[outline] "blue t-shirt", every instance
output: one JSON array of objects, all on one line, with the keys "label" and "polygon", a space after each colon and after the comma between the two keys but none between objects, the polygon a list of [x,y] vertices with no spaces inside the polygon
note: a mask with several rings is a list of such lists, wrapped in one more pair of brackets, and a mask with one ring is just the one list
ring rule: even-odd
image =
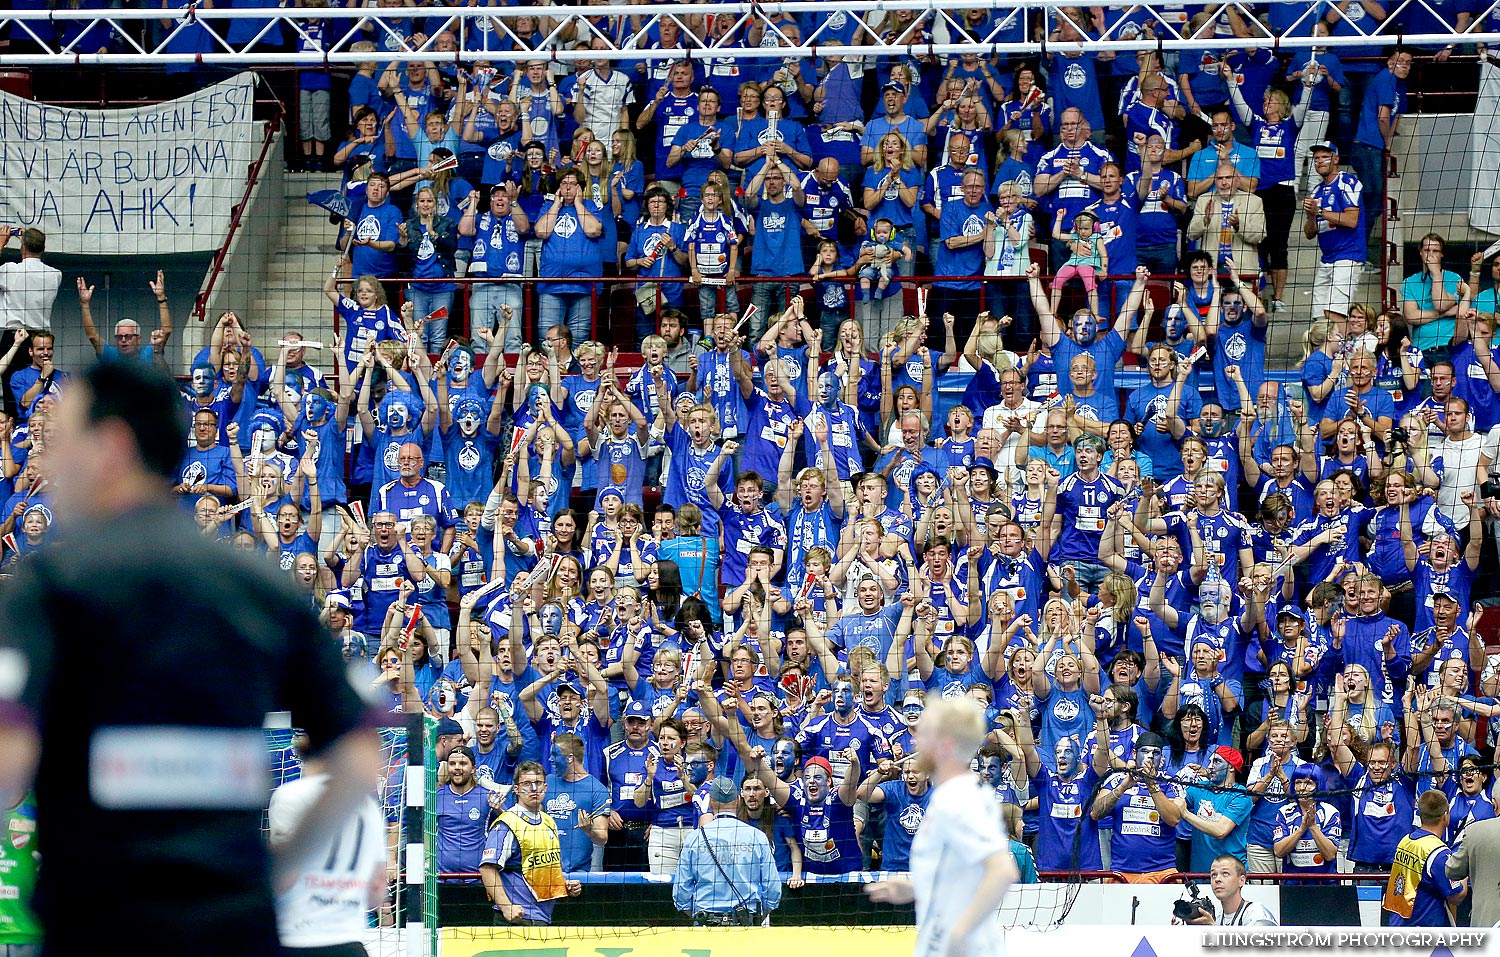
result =
[{"label": "blue t-shirt", "polygon": [[1381,149],[1385,147],[1385,139],[1380,129],[1379,111],[1382,106],[1390,110],[1390,121],[1394,122],[1397,117],[1406,111],[1406,81],[1398,78],[1387,68],[1381,70],[1367,85],[1361,102],[1357,128],[1354,139],[1355,144]]},{"label": "blue t-shirt", "polygon": [[759,276],[797,276],[806,272],[802,254],[802,210],[788,192],[780,201],[774,202],[766,197],[761,197],[754,207],[755,243],[751,274]]},{"label": "blue t-shirt", "polygon": [[[1066,334],[1060,334],[1052,349],[1052,359],[1056,370],[1070,370],[1073,359],[1080,354],[1088,354],[1094,359],[1096,369],[1095,393],[1099,398],[1099,413],[1101,421],[1108,422],[1120,416],[1115,383],[1115,367],[1125,350],[1124,338],[1112,328],[1090,343],[1083,346]],[[1056,376],[1056,391],[1064,397],[1073,393],[1071,378],[1066,374]]]},{"label": "blue t-shirt", "polygon": [[[601,240],[587,235],[576,209],[570,206],[560,209],[552,232],[543,244],[540,271],[541,277],[547,279],[563,279],[601,276],[603,269],[604,248]],[[575,281],[542,283],[540,291],[545,294],[588,294],[593,284]],[[601,221],[605,214],[601,204],[591,199],[585,199],[583,203],[588,212]],[[614,250],[610,249],[610,260],[614,259]]]},{"label": "blue t-shirt", "polygon": [[475,784],[466,793],[458,794],[449,784],[437,788],[435,814],[436,818],[437,868],[440,874],[459,873],[474,873],[478,871],[485,841],[486,827],[490,812],[488,801],[490,791]]},{"label": "blue t-shirt", "polygon": [[[976,243],[956,249],[949,249],[945,240],[952,238],[968,238],[981,235],[985,229],[985,217],[995,211],[988,199],[983,199],[974,207],[961,199],[943,204],[939,227],[939,235],[931,245],[934,273],[939,276],[978,276],[983,272],[984,258],[984,243]],[[944,279],[934,282],[934,286],[959,291],[971,291],[980,289],[979,280],[969,281]]]},{"label": "blue t-shirt", "polygon": [[1242,862],[1247,863],[1246,839],[1248,830],[1245,825],[1256,802],[1252,795],[1237,789],[1218,792],[1190,786],[1186,792],[1187,808],[1202,817],[1213,820],[1228,818],[1235,826],[1225,838],[1215,838],[1204,832],[1194,828],[1191,840],[1191,870],[1205,872],[1209,870],[1214,859],[1221,854],[1232,854]]},{"label": "blue t-shirt", "polygon": [[[1037,821],[1037,866],[1044,871],[1097,870],[1103,867],[1098,838],[1098,827],[1089,813],[1098,778],[1087,757],[1083,755],[1084,768],[1078,775],[1066,782],[1045,764],[1032,779],[1034,792],[1039,802]],[[1079,850],[1076,865],[1073,852],[1076,843]],[[1075,836],[1081,828],[1082,836]]]},{"label": "blue t-shirt", "polygon": [[883,796],[883,805],[886,811],[886,822],[882,847],[882,869],[899,872],[909,870],[911,843],[922,822],[932,791],[929,785],[920,796],[913,796],[903,780],[884,782],[879,789]]},{"label": "blue t-shirt", "polygon": [[[399,238],[399,230],[404,220],[402,213],[393,203],[386,202],[378,206],[365,205],[351,216],[354,226],[354,240],[397,242]],[[396,251],[387,252],[354,241],[350,246],[351,264],[351,276],[373,275],[382,278],[394,275],[397,267]]]},{"label": "blue t-shirt", "polygon": [[594,846],[586,831],[579,826],[581,812],[596,816],[602,813],[607,814],[610,807],[610,792],[591,774],[570,783],[554,773],[547,776],[547,795],[542,808],[557,822],[562,854],[562,866],[565,873],[585,872],[589,870]]}]

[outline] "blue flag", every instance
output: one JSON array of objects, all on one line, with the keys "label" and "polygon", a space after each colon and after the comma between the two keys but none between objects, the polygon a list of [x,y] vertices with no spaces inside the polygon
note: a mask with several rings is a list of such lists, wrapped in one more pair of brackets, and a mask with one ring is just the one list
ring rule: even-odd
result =
[{"label": "blue flag", "polygon": [[341,191],[336,189],[324,189],[307,194],[307,202],[324,209],[342,218],[347,218],[350,211],[349,201]]}]

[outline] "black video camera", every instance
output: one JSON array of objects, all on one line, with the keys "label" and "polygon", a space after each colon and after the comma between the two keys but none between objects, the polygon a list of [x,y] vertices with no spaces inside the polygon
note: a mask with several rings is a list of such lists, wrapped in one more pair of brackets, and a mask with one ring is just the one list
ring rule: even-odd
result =
[{"label": "black video camera", "polygon": [[1217,914],[1213,901],[1203,893],[1199,885],[1192,881],[1185,881],[1185,896],[1174,902],[1173,911],[1174,920],[1185,924],[1204,915],[1213,918]]}]

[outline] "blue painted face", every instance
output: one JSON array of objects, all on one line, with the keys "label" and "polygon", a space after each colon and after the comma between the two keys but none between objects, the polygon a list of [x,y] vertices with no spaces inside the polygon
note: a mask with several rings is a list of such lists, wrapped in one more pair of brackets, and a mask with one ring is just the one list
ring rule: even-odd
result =
[{"label": "blue painted face", "polygon": [[554,635],[560,634],[562,619],[562,611],[556,604],[547,604],[541,609],[540,616],[545,634]]},{"label": "blue painted face", "polygon": [[789,779],[794,771],[796,766],[795,748],[790,741],[779,740],[772,746],[771,759],[773,771],[780,779],[785,780]]},{"label": "blue painted face", "polygon": [[553,773],[560,776],[566,772],[568,765],[568,756],[559,748],[555,746],[551,749],[550,756],[550,764]]},{"label": "blue painted face", "polygon": [[1175,305],[1169,309],[1164,321],[1164,330],[1166,338],[1170,341],[1179,341],[1185,336],[1188,324],[1186,315],[1182,308]]},{"label": "blue painted face", "polygon": [[819,376],[819,401],[826,408],[832,409],[837,405],[839,389],[839,379],[834,373],[826,371]]},{"label": "blue painted face", "polygon": [[546,400],[547,391],[540,386],[536,386],[531,390],[529,399],[531,411],[534,416],[539,416],[542,409],[542,405]]},{"label": "blue painted face", "polygon": [[481,405],[471,400],[464,400],[458,404],[454,417],[463,435],[472,437],[477,434],[484,417]]},{"label": "blue painted face", "polygon": [[404,403],[398,402],[392,402],[387,408],[386,417],[387,431],[394,433],[403,431],[410,426],[410,411]]},{"label": "blue painted face", "polygon": [[1056,742],[1054,752],[1058,773],[1064,775],[1069,774],[1075,766],[1077,758],[1077,747],[1071,737],[1063,737]]},{"label": "blue painted face", "polygon": [[212,393],[216,379],[216,374],[212,367],[207,365],[200,365],[193,368],[191,374],[191,387],[195,396],[203,397]]},{"label": "blue painted face", "polygon": [[268,424],[258,424],[252,434],[252,449],[257,449],[263,453],[271,453],[275,447],[277,436],[276,430]]},{"label": "blue painted face", "polygon": [[834,688],[833,703],[838,714],[847,715],[851,712],[854,705],[854,692],[851,684],[847,682],[838,682]]},{"label": "blue painted face", "polygon": [[1208,771],[1209,782],[1217,786],[1223,786],[1228,780],[1232,771],[1231,765],[1221,756],[1216,755],[1212,758]]},{"label": "blue painted face", "polygon": [[1097,335],[1097,322],[1091,314],[1081,313],[1074,317],[1071,324],[1072,336],[1076,342],[1082,345],[1088,345],[1093,343]]},{"label": "blue painted face", "polygon": [[690,759],[688,763],[689,781],[696,787],[700,786],[707,780],[710,764],[707,758],[699,755]]},{"label": "blue painted face", "polygon": [[472,373],[474,361],[473,353],[466,348],[459,348],[454,351],[449,364],[450,378],[457,383],[466,383]]},{"label": "blue painted face", "polygon": [[322,396],[310,393],[304,397],[303,403],[305,415],[309,423],[320,424],[326,420],[331,411],[329,402]]}]

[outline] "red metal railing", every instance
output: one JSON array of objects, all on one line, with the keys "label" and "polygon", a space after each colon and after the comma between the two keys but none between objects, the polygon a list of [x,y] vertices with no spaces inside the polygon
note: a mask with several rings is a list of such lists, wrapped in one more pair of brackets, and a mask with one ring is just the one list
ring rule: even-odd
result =
[{"label": "red metal railing", "polygon": [[264,101],[271,105],[270,115],[265,119],[266,127],[259,153],[248,169],[245,187],[238,203],[233,208],[229,225],[224,238],[214,255],[207,277],[195,299],[192,312],[194,317],[201,322],[217,281],[222,272],[234,239],[239,231],[253,191],[259,183],[284,114],[284,108],[279,100]]},{"label": "red metal railing", "polygon": [[[669,307],[659,287],[676,284],[696,292],[698,288],[688,277],[646,277],[617,275],[609,276],[556,278],[471,276],[462,278],[417,279],[393,277],[383,281],[390,285],[455,284],[458,288],[453,305],[449,309],[449,335],[467,329],[469,296],[473,286],[485,284],[507,284],[523,286],[523,339],[539,333],[534,324],[539,312],[536,296],[542,294],[537,287],[553,284],[591,285],[591,336],[599,338],[602,319],[634,330],[635,288],[644,285],[657,285],[656,314]],[[857,318],[858,278],[819,280],[806,276],[777,277],[741,276],[734,282],[742,313],[752,300],[746,289],[761,285],[782,285],[787,299],[821,283],[846,286],[848,305],[844,318]],[[897,276],[901,284],[901,315],[912,315],[917,311],[917,290],[944,281],[979,283],[979,310],[989,309],[993,285],[1027,283],[1026,277],[979,276]],[[1152,276],[1147,285],[1155,304],[1153,334],[1160,336],[1159,323],[1166,304],[1172,302],[1171,282],[1185,278],[1177,275]],[[1079,287],[1070,286],[1064,293],[1058,312],[1062,315],[1085,305],[1085,296]],[[1099,282],[1130,282],[1134,276],[1102,276]],[[612,290],[628,291],[618,304],[608,301]],[[819,313],[809,304],[808,319],[815,321]],[[1050,294],[1050,275],[1043,275],[1044,290]],[[685,298],[690,314],[697,302]],[[391,302],[391,309],[396,309],[399,302]],[[614,339],[623,346],[628,340]],[[933,314],[930,318],[935,322],[941,318]]]}]

